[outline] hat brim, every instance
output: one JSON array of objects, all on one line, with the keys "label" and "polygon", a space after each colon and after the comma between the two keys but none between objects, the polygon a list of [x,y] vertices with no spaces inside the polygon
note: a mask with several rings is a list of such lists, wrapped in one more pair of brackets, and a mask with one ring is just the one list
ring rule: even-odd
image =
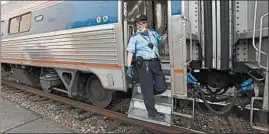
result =
[{"label": "hat brim", "polygon": [[136,20],[134,21],[135,23],[140,22],[148,22],[145,20]]}]

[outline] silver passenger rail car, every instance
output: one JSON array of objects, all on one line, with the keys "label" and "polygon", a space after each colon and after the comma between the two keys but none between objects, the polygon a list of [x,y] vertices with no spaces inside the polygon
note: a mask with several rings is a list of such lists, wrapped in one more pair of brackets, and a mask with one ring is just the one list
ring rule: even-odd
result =
[{"label": "silver passenger rail car", "polygon": [[[14,1],[3,5],[1,17],[1,35],[2,39],[1,52],[2,70],[14,72],[12,77],[29,84],[40,85],[46,91],[57,90],[67,93],[69,97],[76,97],[83,93],[94,104],[101,107],[107,107],[113,99],[114,91],[128,91],[130,84],[125,73],[127,57],[126,47],[129,39],[135,31],[132,18],[138,13],[147,14],[150,27],[157,30],[161,35],[168,33],[168,37],[165,41],[165,45],[160,47],[160,56],[169,90],[156,97],[156,108],[159,112],[164,113],[166,117],[164,122],[155,121],[148,119],[139,84],[133,84],[133,94],[128,113],[129,117],[164,125],[172,125],[173,115],[178,115],[193,118],[195,105],[204,103],[209,110],[216,114],[224,114],[230,111],[231,107],[250,108],[251,123],[254,109],[268,113],[268,1],[262,1],[157,1],[153,0],[141,1],[122,1]],[[187,100],[192,103],[192,114],[183,113],[176,110],[179,104]],[[223,110],[219,111],[212,109],[212,105],[224,106]],[[269,129],[253,126],[255,128],[263,130]],[[229,100],[233,102],[227,105]]]}]

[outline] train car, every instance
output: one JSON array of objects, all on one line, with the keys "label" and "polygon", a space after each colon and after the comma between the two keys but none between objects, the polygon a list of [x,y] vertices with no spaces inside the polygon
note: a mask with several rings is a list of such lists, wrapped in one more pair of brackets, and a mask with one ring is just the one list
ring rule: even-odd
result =
[{"label": "train car", "polygon": [[[55,90],[65,93],[71,98],[85,97],[96,106],[107,107],[113,100],[116,92],[126,92],[131,88],[133,93],[128,113],[129,117],[170,126],[174,115],[178,115],[193,118],[195,105],[202,103],[212,112],[216,114],[225,114],[234,106],[244,109],[249,108],[252,123],[253,109],[268,112],[268,1],[169,1],[152,0],[142,1],[134,0],[132,1],[11,1],[3,5],[1,9],[1,61],[2,71],[11,72],[11,77],[30,85],[40,85],[44,91],[49,92]],[[150,27],[158,31],[161,35],[168,33],[166,44],[160,48],[160,57],[165,74],[169,90],[156,97],[156,107],[158,111],[164,113],[166,117],[164,122],[148,120],[139,84],[130,82],[126,76],[127,54],[126,50],[128,41],[136,29],[133,24],[133,17],[138,13],[147,14]],[[192,114],[183,113],[176,110],[186,100],[191,101]],[[220,111],[213,109],[212,105],[217,105],[225,107]],[[266,129],[254,126],[253,127],[259,129]]]}]

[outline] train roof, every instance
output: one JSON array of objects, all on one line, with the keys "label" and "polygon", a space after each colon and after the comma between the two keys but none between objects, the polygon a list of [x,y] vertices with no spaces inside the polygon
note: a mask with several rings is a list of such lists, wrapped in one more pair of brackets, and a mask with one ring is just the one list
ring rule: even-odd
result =
[{"label": "train roof", "polygon": [[29,12],[31,7],[33,7],[39,4],[47,2],[48,1],[10,1],[8,2],[7,2],[1,5],[1,20],[4,20],[8,18],[13,17],[17,15],[25,12]]}]

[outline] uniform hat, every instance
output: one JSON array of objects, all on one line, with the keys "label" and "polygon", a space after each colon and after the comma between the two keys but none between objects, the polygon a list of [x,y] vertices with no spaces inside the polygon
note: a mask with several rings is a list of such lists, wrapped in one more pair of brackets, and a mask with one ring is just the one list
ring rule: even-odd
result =
[{"label": "uniform hat", "polygon": [[135,23],[141,21],[147,21],[147,16],[143,14],[139,14],[135,16]]}]

